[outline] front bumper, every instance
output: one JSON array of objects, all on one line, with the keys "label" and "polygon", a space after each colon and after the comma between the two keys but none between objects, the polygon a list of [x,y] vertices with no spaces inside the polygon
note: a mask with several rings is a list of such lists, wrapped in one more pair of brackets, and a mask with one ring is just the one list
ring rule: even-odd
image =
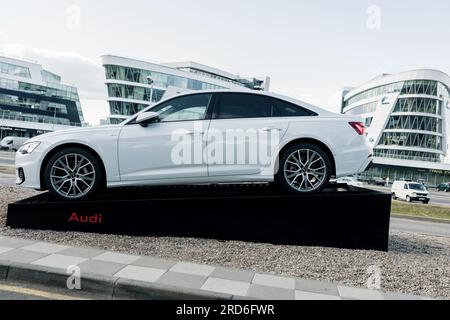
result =
[{"label": "front bumper", "polygon": [[41,190],[40,172],[40,168],[42,152],[34,151],[33,153],[24,155],[16,152],[15,168],[16,166],[16,184],[23,187]]},{"label": "front bumper", "polygon": [[410,200],[417,201],[430,201],[430,197],[428,196],[415,196],[410,198],[412,199]]}]

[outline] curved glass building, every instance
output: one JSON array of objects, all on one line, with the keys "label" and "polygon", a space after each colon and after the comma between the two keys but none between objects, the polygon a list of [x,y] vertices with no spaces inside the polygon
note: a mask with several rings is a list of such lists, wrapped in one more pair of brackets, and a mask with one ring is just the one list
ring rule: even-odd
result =
[{"label": "curved glass building", "polygon": [[158,102],[166,94],[172,94],[178,91],[200,90],[231,89],[269,90],[270,78],[266,76],[264,80],[254,78],[245,78],[214,68],[193,62],[182,62],[162,64],[157,64],[139,60],[117,56],[105,55],[102,60],[105,70],[110,109],[109,122],[113,124],[119,123],[153,103]]},{"label": "curved glass building", "polygon": [[381,177],[392,181],[400,179],[423,180],[432,185],[450,181],[449,135],[450,127],[450,77],[441,71],[424,69],[409,71],[392,75],[384,74],[355,89],[345,89],[343,96],[342,112],[347,114],[361,115],[366,123],[368,140],[374,149],[375,161],[366,174],[373,177]]},{"label": "curved glass building", "polygon": [[67,129],[84,124],[84,120],[77,88],[61,83],[61,77],[44,69],[40,64],[11,57],[0,56],[0,140],[7,136],[14,136],[30,138],[37,135],[53,131]]}]

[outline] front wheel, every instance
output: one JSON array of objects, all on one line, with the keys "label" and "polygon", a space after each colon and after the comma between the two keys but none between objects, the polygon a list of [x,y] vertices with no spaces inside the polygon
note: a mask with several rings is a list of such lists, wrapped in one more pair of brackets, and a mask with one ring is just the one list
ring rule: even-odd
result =
[{"label": "front wheel", "polygon": [[410,203],[412,202],[412,199],[408,196],[407,195],[406,200],[409,204]]},{"label": "front wheel", "polygon": [[45,169],[45,182],[48,189],[51,194],[56,197],[63,200],[84,200],[95,194],[101,188],[103,176],[99,162],[96,157],[86,150],[78,148],[67,148],[56,153],[48,162]]},{"label": "front wheel", "polygon": [[287,192],[298,194],[310,194],[319,192],[328,184],[331,176],[331,163],[329,157],[319,146],[308,143],[300,143],[289,148],[281,155],[279,171],[276,178],[280,186]]}]

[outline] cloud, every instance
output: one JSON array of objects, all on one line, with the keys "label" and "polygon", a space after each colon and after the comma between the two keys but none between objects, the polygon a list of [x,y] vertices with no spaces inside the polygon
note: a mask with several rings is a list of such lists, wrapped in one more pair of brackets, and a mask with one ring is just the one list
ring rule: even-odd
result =
[{"label": "cloud", "polygon": [[33,48],[19,44],[5,44],[0,46],[0,52],[9,55],[34,61],[42,65],[44,69],[59,75],[62,77],[62,82],[67,84],[77,86],[82,106],[87,121],[93,123],[99,123],[95,114],[99,114],[104,115],[108,113],[105,110],[107,95],[107,90],[104,83],[105,79],[104,70],[100,62],[91,59],[74,52],[68,51],[61,51],[38,48]]}]

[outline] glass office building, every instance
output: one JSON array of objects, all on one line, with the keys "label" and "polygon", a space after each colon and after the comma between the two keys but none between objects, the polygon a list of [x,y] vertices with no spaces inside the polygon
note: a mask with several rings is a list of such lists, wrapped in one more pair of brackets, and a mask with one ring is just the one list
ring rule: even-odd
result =
[{"label": "glass office building", "polygon": [[270,77],[262,79],[254,78],[243,78],[227,72],[193,62],[185,62],[158,64],[122,57],[107,55],[102,57],[105,72],[110,110],[109,123],[114,124],[119,123],[153,103],[157,102],[166,96],[185,91],[225,89],[256,90],[269,90]]},{"label": "glass office building", "polygon": [[367,137],[374,150],[375,161],[371,168],[366,172],[366,176],[387,178],[391,181],[400,179],[423,180],[432,185],[450,181],[449,135],[450,125],[450,77],[441,71],[433,70],[415,70],[393,75],[383,75],[374,79],[358,88],[343,93],[342,113],[362,116],[367,128]]},{"label": "glass office building", "polygon": [[43,69],[41,65],[35,63],[8,57],[0,56],[0,140],[7,136],[14,136],[31,138],[36,135],[56,130],[66,129],[72,127],[81,126],[84,121],[78,94],[75,87],[62,84],[59,76]]}]

